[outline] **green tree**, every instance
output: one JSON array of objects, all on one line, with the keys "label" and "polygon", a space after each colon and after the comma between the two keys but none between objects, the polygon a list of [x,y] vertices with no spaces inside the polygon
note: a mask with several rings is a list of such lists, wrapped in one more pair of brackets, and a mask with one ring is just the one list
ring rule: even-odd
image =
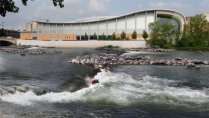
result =
[{"label": "green tree", "polygon": [[92,35],[93,39],[97,39],[97,34],[95,32],[93,36]]},{"label": "green tree", "polygon": [[123,30],[120,36],[120,37],[123,41],[126,37],[126,34]]},{"label": "green tree", "polygon": [[175,43],[176,38],[178,38],[178,32],[176,32],[176,27],[169,22],[165,23],[161,23],[158,21],[156,22],[150,23],[149,26],[150,35],[150,39],[151,40],[147,41],[150,46],[153,47],[170,48],[172,48],[174,45],[174,41]]},{"label": "green tree", "polygon": [[[17,7],[14,1],[15,0],[1,0],[0,3],[0,15],[4,17],[5,17],[7,12],[17,13],[19,11],[19,7]],[[64,7],[64,3],[63,5],[64,0],[52,0],[55,7],[56,6],[60,6],[61,8]],[[30,1],[28,0],[21,0],[24,6],[25,5],[26,6],[28,1]],[[35,1],[33,0],[31,0],[31,1]]]},{"label": "green tree", "polygon": [[86,40],[88,40],[89,39],[87,33],[85,33],[84,38]]},{"label": "green tree", "polygon": [[162,36],[161,34],[163,40],[165,40],[169,42],[170,43],[172,43],[172,39],[175,39],[175,35],[176,31],[175,30],[175,26],[170,23],[165,23],[161,25],[161,32]]},{"label": "green tree", "polygon": [[146,41],[148,37],[148,32],[147,34],[146,30],[144,30],[142,36]]},{"label": "green tree", "polygon": [[148,26],[148,28],[150,33],[150,37],[148,41],[147,42],[150,46],[151,47],[165,47],[163,46],[164,44],[163,45],[164,42],[161,38],[161,26],[159,21],[156,22],[150,23]]},{"label": "green tree", "polygon": [[101,40],[106,40],[106,38],[107,38],[105,34],[104,33],[98,38]]},{"label": "green tree", "polygon": [[181,40],[178,40],[176,46],[181,48],[190,49],[202,50],[203,49],[208,49],[209,45],[209,31],[208,22],[206,18],[207,17],[202,14],[198,14],[190,18],[190,22],[189,23],[185,25]]},{"label": "green tree", "polygon": [[115,40],[116,38],[116,36],[115,31],[112,35],[112,39]]},{"label": "green tree", "polygon": [[137,37],[137,32],[135,31],[133,31],[132,35],[132,39],[136,39]]},{"label": "green tree", "polygon": [[5,37],[6,35],[6,34],[3,28],[1,29],[0,30],[0,37]]},{"label": "green tree", "polygon": [[150,32],[150,39],[154,39],[157,40],[161,38],[161,27],[160,22],[157,21],[157,22],[150,23],[148,26],[148,28]]},{"label": "green tree", "polygon": [[207,37],[208,31],[208,22],[205,15],[201,14],[200,14],[198,15],[197,15],[193,17],[190,18],[190,39],[194,41],[193,42],[197,45],[196,46],[200,47],[204,46],[202,47],[206,46],[206,44],[208,40],[208,35]]}]

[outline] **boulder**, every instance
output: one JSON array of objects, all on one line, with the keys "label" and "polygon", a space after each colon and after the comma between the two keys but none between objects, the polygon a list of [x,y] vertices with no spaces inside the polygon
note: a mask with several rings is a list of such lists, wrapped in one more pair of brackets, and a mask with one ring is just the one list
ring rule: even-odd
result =
[{"label": "boulder", "polygon": [[14,90],[25,93],[26,91],[27,93],[28,89],[20,86],[17,86],[13,88],[16,89]]},{"label": "boulder", "polygon": [[0,94],[1,96],[4,95],[8,94],[8,92],[1,88],[0,89]]},{"label": "boulder", "polygon": [[9,93],[13,94],[14,92],[15,94],[15,89],[11,87],[3,87],[3,89]]}]

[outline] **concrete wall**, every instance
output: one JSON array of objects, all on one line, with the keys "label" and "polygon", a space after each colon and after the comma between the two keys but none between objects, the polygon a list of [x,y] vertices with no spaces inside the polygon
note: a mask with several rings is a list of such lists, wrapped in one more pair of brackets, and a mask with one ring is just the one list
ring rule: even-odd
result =
[{"label": "concrete wall", "polygon": [[134,41],[98,41],[94,40],[88,41],[47,41],[31,40],[24,40],[18,39],[17,41],[17,45],[21,44],[22,45],[34,45],[34,46],[36,45],[46,47],[58,47],[62,48],[60,47],[67,48],[94,48],[101,47],[107,45],[111,45],[118,46],[122,48],[140,48],[138,47],[142,48],[146,47],[146,42],[144,40]]},{"label": "concrete wall", "polygon": [[29,40],[27,39],[32,39],[32,33],[30,32],[21,32],[20,35],[20,39]]}]

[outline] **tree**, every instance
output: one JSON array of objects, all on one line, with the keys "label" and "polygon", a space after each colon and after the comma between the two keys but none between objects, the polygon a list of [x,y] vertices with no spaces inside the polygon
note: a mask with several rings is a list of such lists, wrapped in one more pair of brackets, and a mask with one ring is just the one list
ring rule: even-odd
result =
[{"label": "tree", "polygon": [[146,41],[148,37],[148,34],[144,29],[142,36]]},{"label": "tree", "polygon": [[209,25],[205,15],[201,14],[199,14],[190,18],[190,22],[189,23],[185,25],[181,40],[178,40],[177,45],[177,47],[179,47],[187,49],[207,49],[209,46]]},{"label": "tree", "polygon": [[208,22],[205,15],[201,14],[200,14],[198,15],[197,15],[193,17],[191,17],[190,22],[190,37],[193,41],[194,39],[194,43],[197,45],[195,46],[201,47],[206,45],[208,38],[207,33],[208,35]]},{"label": "tree", "polygon": [[97,37],[96,33],[94,33],[93,38],[93,39],[97,39]]},{"label": "tree", "polygon": [[0,37],[5,37],[6,35],[4,29],[2,29],[4,28],[0,29]]},{"label": "tree", "polygon": [[159,21],[151,23],[148,25],[148,27],[150,33],[150,37],[148,41],[147,42],[150,46],[151,47],[160,47],[158,46],[162,47],[161,41],[162,42],[160,39],[161,39],[161,31],[160,33],[161,26]]},{"label": "tree", "polygon": [[115,31],[112,35],[112,39],[115,40],[116,38],[116,36]]},{"label": "tree", "polygon": [[101,35],[101,38],[102,40],[106,40],[106,37],[104,33]]},{"label": "tree", "polygon": [[85,33],[84,38],[86,40],[88,40],[88,36],[87,33]]},{"label": "tree", "polygon": [[175,26],[170,23],[163,23],[165,24],[161,24],[161,32],[162,36],[161,34],[163,40],[169,41],[169,43],[172,43],[172,39],[173,39],[176,37],[174,36],[176,32],[175,30]]},{"label": "tree", "polygon": [[[19,11],[19,7],[16,6],[14,0],[1,0],[0,3],[0,15],[3,17],[5,17],[7,12],[17,13]],[[64,0],[52,0],[55,7],[56,6],[60,6],[60,8],[64,7],[64,3],[63,5]],[[27,6],[27,4],[29,0],[21,0],[23,4],[23,5]],[[33,1],[35,0],[30,0]]]},{"label": "tree", "polygon": [[153,39],[157,40],[161,38],[161,33],[160,29],[161,31],[161,26],[159,21],[151,23],[148,25],[148,26],[150,33],[150,38]]},{"label": "tree", "polygon": [[150,39],[151,40],[147,41],[150,46],[153,47],[169,48],[173,47],[173,44],[172,39],[175,39],[175,35],[174,37],[175,31],[175,26],[168,22],[166,23],[161,23],[158,21],[156,22],[150,23],[149,26],[150,35]]},{"label": "tree", "polygon": [[132,39],[136,39],[137,37],[137,32],[135,31],[133,31],[132,35]]},{"label": "tree", "polygon": [[124,40],[126,38],[126,34],[123,30],[120,36],[120,38]]}]

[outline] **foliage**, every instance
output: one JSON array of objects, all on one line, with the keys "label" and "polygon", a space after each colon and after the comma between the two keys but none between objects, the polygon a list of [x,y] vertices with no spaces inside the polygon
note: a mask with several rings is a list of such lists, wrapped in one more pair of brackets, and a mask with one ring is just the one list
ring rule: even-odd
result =
[{"label": "foliage", "polygon": [[[0,15],[3,17],[5,17],[7,12],[17,13],[19,11],[19,7],[17,7],[14,1],[15,0],[1,0],[0,5]],[[55,7],[56,6],[60,6],[61,8],[64,7],[64,3],[63,5],[64,0],[52,0]],[[21,0],[24,6],[25,5],[26,6],[28,1],[30,1],[28,0]],[[31,1],[35,1],[33,0],[31,0]]]},{"label": "foliage", "polygon": [[142,36],[145,40],[148,38],[148,34],[144,29]]},{"label": "foliage", "polygon": [[100,38],[98,39],[102,40],[106,40],[107,38],[105,34],[104,33],[98,37]]},{"label": "foliage", "polygon": [[[185,25],[182,33],[178,32],[177,31],[173,25],[169,23],[160,24],[159,22],[150,23],[149,26],[150,36],[150,40],[147,41],[148,44],[152,47],[171,48],[176,47],[177,49],[192,50],[209,50],[209,24],[206,18],[207,17],[202,14],[198,14],[197,16],[191,17],[189,23]],[[177,43],[172,43],[175,41]]]},{"label": "foliage", "polygon": [[136,39],[137,37],[137,32],[135,31],[133,31],[132,35],[132,39]]},{"label": "foliage", "polygon": [[3,28],[1,29],[0,30],[0,37],[5,37],[6,35],[6,34]]},{"label": "foliage", "polygon": [[106,50],[119,49],[121,47],[117,46],[108,45],[106,46],[105,46],[97,48],[97,49],[102,50]]},{"label": "foliage", "polygon": [[190,18],[190,20],[189,24],[185,25],[184,30],[182,35],[182,39],[177,41],[177,43],[176,47],[182,49],[194,49],[194,50],[198,49],[203,50],[208,49],[209,45],[209,32],[208,21],[206,20],[206,16],[203,15],[203,14],[199,14],[195,16]]},{"label": "foliage", "polygon": [[113,39],[112,35],[108,35],[107,39],[105,40],[113,40]]},{"label": "foliage", "polygon": [[95,32],[93,36],[92,35],[93,39],[97,39],[97,34]]},{"label": "foliage", "polygon": [[[158,22],[154,22],[149,24],[150,38],[147,42],[151,47],[169,48],[171,48],[175,45],[173,45],[173,41],[176,37],[176,33],[175,26],[174,27],[171,23],[167,23],[161,24],[161,23],[157,21]],[[143,38],[147,38],[148,36],[148,35],[144,30],[143,34]]]},{"label": "foliage", "polygon": [[162,38],[163,39],[169,42],[170,43],[171,43],[175,33],[175,26],[170,23],[165,23],[161,25],[161,30],[162,34],[161,32],[162,36],[161,34]]},{"label": "foliage", "polygon": [[116,38],[116,36],[115,31],[112,35],[112,39],[115,40]]},{"label": "foliage", "polygon": [[123,41],[126,37],[126,34],[123,30],[120,36],[120,37]]},{"label": "foliage", "polygon": [[161,27],[160,22],[157,21],[157,22],[150,23],[148,26],[150,33],[150,39],[155,39],[156,40],[160,39],[161,32],[160,31]]},{"label": "foliage", "polygon": [[89,39],[87,33],[85,33],[84,38],[86,40],[88,40]]}]

